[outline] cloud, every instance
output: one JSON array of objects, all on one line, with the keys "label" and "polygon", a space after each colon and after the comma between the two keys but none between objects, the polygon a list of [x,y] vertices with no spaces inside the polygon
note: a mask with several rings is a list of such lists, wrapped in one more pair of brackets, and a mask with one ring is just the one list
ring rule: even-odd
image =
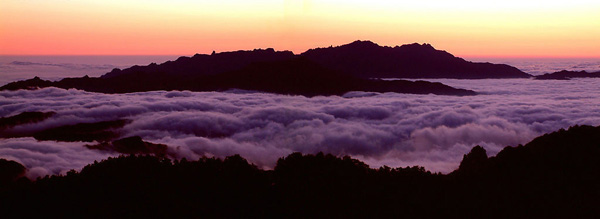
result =
[{"label": "cloud", "polygon": [[[178,158],[196,159],[202,156],[224,156],[239,154],[261,167],[272,168],[277,159],[293,152],[314,153],[321,151],[338,155],[351,155],[374,166],[385,165],[394,166],[421,165],[432,171],[448,172],[457,167],[463,155],[476,145],[482,145],[491,156],[505,146],[523,144],[540,135],[577,124],[600,125],[600,90],[600,79],[587,79],[564,81],[541,81],[525,79],[458,80],[444,79],[439,81],[452,86],[480,91],[483,95],[465,97],[387,93],[352,92],[342,97],[336,96],[312,98],[238,91],[222,92],[158,91],[126,94],[103,94],[53,88],[28,91],[0,91],[0,116],[10,116],[26,111],[56,111],[56,115],[40,123],[17,126],[6,132],[24,133],[83,122],[94,122],[128,118],[133,121],[119,130],[123,137],[140,136],[147,142],[169,145],[169,153]],[[68,143],[44,141],[38,142],[30,138],[17,138],[0,140],[0,153],[7,158],[13,158],[26,165],[31,176],[63,172],[112,155],[95,150],[84,149],[83,142]]]},{"label": "cloud", "polygon": [[[0,86],[15,81],[29,79],[39,75],[42,79],[49,80],[59,80],[65,77],[80,77],[84,75],[88,75],[92,77],[101,75],[112,70],[114,68],[127,67],[131,65],[119,65],[121,66],[106,64],[94,64],[72,63],[57,63],[47,60],[17,60],[24,57],[4,57],[4,62],[0,61],[0,68],[2,71],[0,74]],[[56,59],[56,57],[25,57],[25,59]],[[16,61],[7,61],[10,59],[14,60],[17,59]]]},{"label": "cloud", "polygon": [[150,118],[145,117],[136,121],[127,127],[130,130],[134,133],[138,131],[142,132],[149,131],[155,131],[156,133],[153,137],[181,136],[185,136],[189,135],[214,138],[227,137],[243,130],[245,125],[241,119],[221,113],[209,112],[180,112],[176,113],[157,113]]},{"label": "cloud", "polygon": [[478,124],[471,123],[455,127],[441,126],[433,128],[432,127],[428,127],[414,131],[411,136],[412,145],[418,150],[446,149],[454,145],[461,144],[469,145],[478,144],[483,144],[494,145],[497,152],[503,147],[509,145],[515,145],[526,142],[535,137],[538,133],[529,130],[522,127],[514,126],[514,129],[506,128],[496,125]]},{"label": "cloud", "polygon": [[367,106],[357,107],[351,106],[349,107],[324,107],[323,110],[326,113],[332,115],[336,118],[350,119],[359,118],[370,120],[382,120],[387,118],[392,115],[391,111],[387,108],[379,106],[371,107],[373,106]]},{"label": "cloud", "polygon": [[9,65],[18,66],[37,66],[48,67],[48,66],[68,69],[75,70],[95,70],[93,69],[102,70],[110,70],[116,67],[117,66],[106,64],[86,64],[64,63],[43,63],[39,62],[19,61],[13,61],[9,63]]},{"label": "cloud", "polygon": [[64,174],[71,169],[79,169],[95,160],[100,160],[105,159],[111,156],[118,156],[113,152],[100,152],[82,147],[82,143],[72,143],[44,141],[40,142],[32,138],[18,138],[14,139],[0,139],[0,157],[9,160],[13,160],[22,164],[28,169],[26,176],[33,179],[51,174]]}]

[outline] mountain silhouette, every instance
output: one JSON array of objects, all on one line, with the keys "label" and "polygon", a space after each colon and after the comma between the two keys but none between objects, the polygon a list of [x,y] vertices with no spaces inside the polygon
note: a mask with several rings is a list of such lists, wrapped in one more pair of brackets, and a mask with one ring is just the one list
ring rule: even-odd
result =
[{"label": "mountain silhouette", "polygon": [[12,183],[18,179],[25,176],[26,169],[24,166],[17,162],[4,159],[0,158],[0,191],[4,190],[7,186],[8,184]]},{"label": "mountain silhouette", "polygon": [[[272,62],[261,62],[251,64],[237,71],[216,75],[212,77],[200,77],[195,81],[202,81],[194,86],[208,88],[214,85],[211,90],[220,90],[237,88],[248,90],[254,90],[284,94],[299,94],[307,96],[326,95],[341,95],[350,91],[365,91],[406,93],[425,94],[472,95],[476,93],[466,90],[453,88],[439,83],[435,83],[420,81],[415,82],[402,80],[385,81],[385,80],[366,79],[350,76],[344,73],[332,70],[315,63],[303,57],[299,57],[294,59]],[[195,90],[193,86],[188,88]]]},{"label": "mountain silhouette", "polygon": [[[525,145],[520,145],[516,147],[506,147],[502,150],[494,157],[487,158],[485,151],[482,147],[476,146],[470,153],[465,156],[458,169],[451,174],[457,174],[467,172],[472,172],[475,168],[479,174],[489,177],[523,177],[524,179],[535,177],[548,177],[545,175],[562,174],[570,176],[585,177],[584,174],[591,174],[600,178],[600,160],[596,159],[600,154],[600,126],[596,127],[588,126],[573,126],[567,130],[561,129],[561,130],[538,137]],[[570,178],[562,178],[562,180],[567,180]]]},{"label": "mountain silhouette", "polygon": [[[92,77],[66,78],[56,82],[46,81],[37,77],[28,80],[10,83],[0,88],[8,90],[40,88],[50,86],[68,89],[73,88],[94,92],[111,93],[123,93],[159,90],[223,91],[231,89],[242,89],[284,94],[312,96],[323,95],[341,95],[347,92],[353,91],[395,92],[402,93],[455,95],[475,95],[475,91],[453,88],[444,84],[421,81],[367,79],[358,77],[324,67],[311,61],[304,57],[292,57],[294,58],[271,61],[257,61],[235,70],[216,74],[212,71],[201,71],[197,74],[189,73],[171,73],[159,70],[161,68],[173,70],[162,66],[168,64],[152,65],[142,67],[133,67],[122,71],[114,70],[110,73],[97,78]],[[147,71],[137,71],[131,70],[140,68]],[[262,53],[268,50],[258,50],[254,52]]]},{"label": "mountain silhouette", "polygon": [[535,76],[535,79],[544,80],[568,80],[572,78],[600,78],[600,72],[592,72],[590,73],[586,71],[573,71],[563,70],[557,72],[551,73],[547,73],[543,75]]},{"label": "mountain silhouette", "polygon": [[157,156],[122,156],[87,165],[79,172],[72,170],[62,175],[40,178],[32,182],[24,177],[27,169],[16,162],[0,159],[0,209],[6,218],[59,217],[116,217],[139,218],[145,217],[217,218],[352,218],[356,217],[393,218],[588,218],[599,215],[600,191],[600,127],[576,126],[541,136],[523,146],[506,147],[495,156],[489,157],[483,147],[477,146],[465,155],[457,170],[449,174],[432,173],[419,166],[391,168],[386,166],[375,169],[356,159],[320,153],[308,154],[293,153],[279,159],[273,170],[261,170],[237,154],[224,159],[203,157],[196,161],[178,160],[173,161],[160,156],[166,146],[143,142],[138,136],[114,141],[109,147],[121,148],[126,153],[152,154],[158,152]]},{"label": "mountain silhouette", "polygon": [[411,44],[393,47],[382,47],[370,41],[356,41],[349,44],[335,47],[311,49],[299,55],[295,55],[289,51],[276,51],[272,48],[266,49],[257,49],[250,51],[242,51],[215,53],[208,55],[197,54],[191,57],[181,57],[174,61],[168,61],[160,65],[152,64],[145,66],[134,66],[125,70],[116,69],[100,77],[107,78],[121,75],[142,73],[146,76],[157,76],[157,74],[167,74],[173,76],[188,76],[213,75],[240,69],[252,63],[288,60],[297,57],[303,57],[324,67],[363,78],[457,78],[468,79],[491,78],[526,78],[532,76],[513,67],[502,64],[478,63],[469,62],[456,57],[445,51],[436,50],[429,44]]},{"label": "mountain silhouette", "polygon": [[172,76],[189,76],[193,77],[200,76],[213,75],[238,70],[252,63],[259,62],[265,62],[287,60],[296,57],[291,51],[277,51],[270,48],[268,49],[257,49],[249,51],[240,51],[216,53],[210,55],[202,54],[196,54],[191,57],[180,57],[174,61],[168,61],[159,65],[154,63],[146,66],[133,66],[124,70],[118,69],[114,69],[110,72],[103,75],[99,78],[110,78],[127,75],[150,77],[159,77],[164,74]]},{"label": "mountain silhouette", "polygon": [[380,46],[370,41],[356,41],[352,43],[335,47],[311,49],[300,55],[324,66],[344,72],[348,72],[354,75],[366,78],[446,78],[469,79],[498,78],[528,78],[532,76],[514,67],[503,64],[479,63],[468,62],[445,51],[437,50],[429,44],[420,44],[416,43],[392,47]]},{"label": "mountain silhouette", "polygon": [[522,78],[531,76],[511,66],[499,64],[469,62],[443,51],[436,50],[429,44],[412,44],[393,47],[383,47],[369,41],[356,41],[352,43],[336,47],[311,49],[301,54],[296,55],[289,51],[276,51],[272,49],[257,49],[249,51],[238,51],[207,54],[197,54],[191,57],[183,57],[160,64],[152,63],[146,66],[134,66],[124,69],[115,69],[99,77],[66,78],[56,82],[43,80],[38,77],[32,79],[10,83],[0,87],[3,90],[30,89],[47,87],[74,88],[95,92],[110,93],[121,93],[163,90],[220,91],[230,89],[246,89],[267,92],[310,96],[321,95],[339,95],[349,91],[363,91],[459,95],[475,95],[473,91],[452,88],[438,83],[404,81],[400,80],[377,80],[377,78],[462,78],[466,79],[487,78]]}]

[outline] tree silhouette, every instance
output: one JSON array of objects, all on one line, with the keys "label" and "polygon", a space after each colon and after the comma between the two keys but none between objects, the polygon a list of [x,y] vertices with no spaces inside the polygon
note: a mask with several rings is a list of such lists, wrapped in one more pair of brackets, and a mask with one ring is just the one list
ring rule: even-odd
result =
[{"label": "tree silhouette", "polygon": [[5,186],[0,187],[0,208],[3,218],[48,216],[57,217],[177,217],[194,218],[198,217],[243,218],[369,217],[446,218],[460,217],[511,218],[519,217],[532,218],[582,218],[599,215],[600,193],[600,127],[576,126],[536,138],[528,144],[504,149],[495,156],[488,158],[484,147],[476,146],[466,155],[456,171],[447,175],[426,171],[422,166],[393,168],[386,166],[374,169],[359,160],[322,153],[312,154],[293,153],[280,159],[273,170],[261,170],[237,154],[224,159],[204,157],[193,162],[185,159],[172,161],[163,157],[144,155],[133,155],[111,158],[85,166],[81,171],[69,171],[65,175],[49,176],[31,182],[23,179],[25,168],[16,162],[0,159],[0,171]]}]

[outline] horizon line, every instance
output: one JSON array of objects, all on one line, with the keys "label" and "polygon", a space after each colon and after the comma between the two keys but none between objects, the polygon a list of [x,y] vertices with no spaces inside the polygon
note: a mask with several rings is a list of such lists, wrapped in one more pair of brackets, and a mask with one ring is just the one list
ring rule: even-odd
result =
[{"label": "horizon line", "polygon": [[[532,55],[513,55],[515,56],[507,55],[458,55],[452,54],[456,57],[461,58],[473,58],[480,59],[484,58],[499,59],[505,58],[514,59],[533,59],[537,58],[542,59],[600,59],[600,56],[562,56],[542,55],[538,56]],[[197,53],[184,55],[182,54],[0,54],[0,56],[57,56],[95,56],[99,57],[106,56],[164,56],[190,57],[194,55],[199,54],[210,55],[210,53],[201,53]],[[234,50],[230,51],[220,51],[216,53],[243,51],[252,51],[250,50]],[[277,51],[290,51],[288,50],[274,50]],[[258,49],[270,49],[268,48],[255,48]],[[302,53],[294,53],[294,55],[298,55]]]}]

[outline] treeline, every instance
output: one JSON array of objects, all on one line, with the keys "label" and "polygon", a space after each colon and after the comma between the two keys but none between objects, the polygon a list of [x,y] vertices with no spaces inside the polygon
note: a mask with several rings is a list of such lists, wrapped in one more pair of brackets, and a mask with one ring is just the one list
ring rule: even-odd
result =
[{"label": "treeline", "polygon": [[261,170],[238,155],[222,158],[203,158],[196,161],[172,160],[151,156],[122,156],[87,165],[80,172],[72,171],[63,176],[49,176],[32,182],[23,177],[24,169],[9,161],[1,161],[2,174],[7,173],[2,184],[0,210],[8,217],[28,217],[167,218],[322,218],[356,217],[363,218],[402,217],[409,218],[561,218],[600,217],[600,158],[600,127],[578,126],[542,136],[523,146],[505,148],[496,157],[488,157],[483,147],[476,147],[466,155],[457,170],[447,175],[428,172],[422,167],[393,168],[385,167],[374,169],[355,159],[324,154],[308,155],[294,153],[278,160],[274,170]]}]

